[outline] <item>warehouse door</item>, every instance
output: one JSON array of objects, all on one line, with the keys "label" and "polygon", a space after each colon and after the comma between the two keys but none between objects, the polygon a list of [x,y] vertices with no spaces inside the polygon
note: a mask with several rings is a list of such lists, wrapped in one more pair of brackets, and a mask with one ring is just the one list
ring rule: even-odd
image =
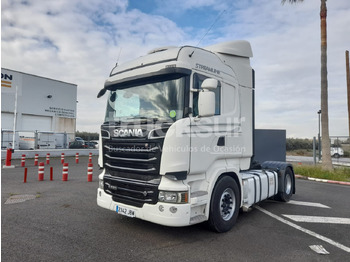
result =
[{"label": "warehouse door", "polygon": [[29,131],[36,131],[34,130],[43,131],[52,131],[51,129],[52,117],[44,116],[27,115],[23,114],[22,117],[22,130]]}]

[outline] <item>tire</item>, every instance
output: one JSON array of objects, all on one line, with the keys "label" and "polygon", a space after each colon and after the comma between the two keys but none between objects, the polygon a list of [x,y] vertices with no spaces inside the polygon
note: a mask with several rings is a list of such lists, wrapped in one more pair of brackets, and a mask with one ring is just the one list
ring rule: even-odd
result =
[{"label": "tire", "polygon": [[225,176],[218,181],[215,186],[212,196],[210,206],[209,220],[208,220],[210,228],[213,230],[220,233],[229,231],[233,227],[236,222],[239,213],[240,203],[240,194],[239,189],[235,180],[231,177]]},{"label": "tire", "polygon": [[291,168],[287,168],[285,171],[284,175],[283,184],[284,182],[282,192],[279,192],[277,196],[277,200],[284,202],[288,202],[292,196],[293,192],[293,176],[294,178],[293,172]]}]

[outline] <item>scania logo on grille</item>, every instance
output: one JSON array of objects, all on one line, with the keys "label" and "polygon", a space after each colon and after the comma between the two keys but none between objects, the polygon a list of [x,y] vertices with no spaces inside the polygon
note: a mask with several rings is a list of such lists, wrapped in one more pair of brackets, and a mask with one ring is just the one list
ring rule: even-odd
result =
[{"label": "scania logo on grille", "polygon": [[130,136],[139,137],[143,137],[143,134],[142,129],[115,129],[114,132],[114,136],[117,137],[132,137]]}]

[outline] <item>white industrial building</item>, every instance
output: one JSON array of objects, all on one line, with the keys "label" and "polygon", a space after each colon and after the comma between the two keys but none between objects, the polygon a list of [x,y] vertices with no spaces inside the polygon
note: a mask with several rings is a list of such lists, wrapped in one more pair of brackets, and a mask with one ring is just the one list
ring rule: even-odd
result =
[{"label": "white industrial building", "polygon": [[[65,147],[68,142],[73,139],[76,129],[77,93],[77,85],[34,75],[3,68],[1,68],[1,118],[2,140],[2,148],[6,148],[12,139],[14,126],[14,112],[16,112],[16,123],[15,127],[16,133],[15,138],[15,149],[32,149],[30,148],[20,148],[20,143],[24,144],[35,140],[35,148],[40,148],[40,143],[47,148],[60,148]],[[64,138],[60,138],[55,134],[64,134]],[[66,141],[58,142],[63,139]]]}]

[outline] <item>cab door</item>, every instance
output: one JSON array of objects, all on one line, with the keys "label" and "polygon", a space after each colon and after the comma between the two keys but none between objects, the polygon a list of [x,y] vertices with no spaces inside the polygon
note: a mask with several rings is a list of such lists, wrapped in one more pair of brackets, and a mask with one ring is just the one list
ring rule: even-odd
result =
[{"label": "cab door", "polygon": [[190,170],[190,174],[205,175],[210,173],[210,169],[219,164],[224,170],[226,165],[225,158],[225,128],[223,116],[221,115],[222,107],[221,103],[222,99],[221,81],[219,79],[218,85],[214,91],[215,95],[215,115],[207,117],[198,117],[198,97],[201,90],[201,85],[204,80],[210,77],[196,73],[193,75],[193,112],[190,125],[191,151]]}]

